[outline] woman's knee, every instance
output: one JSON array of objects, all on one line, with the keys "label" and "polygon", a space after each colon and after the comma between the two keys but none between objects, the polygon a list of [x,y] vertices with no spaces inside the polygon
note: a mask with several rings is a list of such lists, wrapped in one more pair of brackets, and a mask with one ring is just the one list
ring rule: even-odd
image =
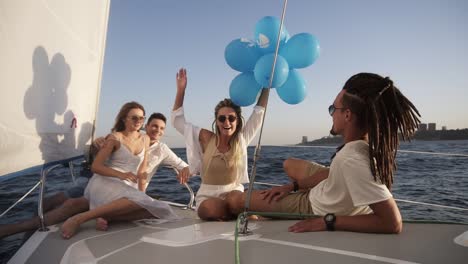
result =
[{"label": "woman's knee", "polygon": [[244,193],[240,191],[235,190],[228,193],[225,200],[228,206],[229,210],[231,214],[236,215],[243,211],[244,205]]},{"label": "woman's knee", "polygon": [[211,221],[215,221],[226,220],[226,219],[229,215],[229,213],[228,208],[226,203],[220,199],[207,199],[200,204],[197,211],[199,217],[203,220]]}]

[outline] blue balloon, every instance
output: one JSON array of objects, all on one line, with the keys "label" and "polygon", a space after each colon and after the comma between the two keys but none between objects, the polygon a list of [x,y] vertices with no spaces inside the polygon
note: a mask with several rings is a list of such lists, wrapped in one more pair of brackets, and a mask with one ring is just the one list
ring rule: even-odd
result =
[{"label": "blue balloon", "polygon": [[[255,30],[255,38],[259,46],[260,51],[264,54],[270,53],[275,51],[278,38],[279,31],[281,23],[281,20],[275,17],[271,16],[266,16],[261,19],[256,23]],[[280,47],[285,43],[289,34],[283,25],[280,37]]]},{"label": "blue balloon", "polygon": [[232,41],[227,45],[224,53],[227,64],[233,69],[242,72],[248,72],[253,70],[257,61],[260,57],[262,55],[255,42],[245,39],[241,38]]},{"label": "blue balloon", "polygon": [[274,54],[270,53],[263,56],[258,60],[255,66],[254,71],[255,80],[263,87],[267,88],[278,87],[282,85],[287,79],[289,72],[289,68],[288,63],[282,56],[278,55],[276,62],[273,80],[271,87],[270,86],[270,80],[272,68],[274,60]]},{"label": "blue balloon", "polygon": [[293,69],[289,72],[287,81],[280,87],[276,88],[276,90],[280,98],[285,102],[289,104],[297,104],[303,101],[307,94],[306,85],[305,81],[297,70]]},{"label": "blue balloon", "polygon": [[318,57],[320,52],[320,48],[318,40],[312,35],[308,33],[301,33],[295,35],[290,38],[280,51],[280,54],[288,61],[290,68],[303,68],[309,66],[315,62]]},{"label": "blue balloon", "polygon": [[252,104],[256,101],[257,96],[262,87],[257,83],[254,77],[253,73],[248,73],[244,72],[235,77],[231,82],[229,91],[231,100],[236,104],[240,106],[248,106]]}]

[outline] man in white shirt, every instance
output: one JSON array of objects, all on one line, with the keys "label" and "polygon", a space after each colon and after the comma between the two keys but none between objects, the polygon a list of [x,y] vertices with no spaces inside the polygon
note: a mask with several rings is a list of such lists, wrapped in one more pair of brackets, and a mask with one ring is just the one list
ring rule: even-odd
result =
[{"label": "man in white shirt", "polygon": [[[283,212],[293,215],[306,214],[321,216],[301,221],[288,228],[292,232],[299,232],[333,230],[380,233],[400,233],[402,229],[402,221],[400,213],[390,191],[393,180],[396,153],[399,143],[399,133],[407,141],[416,130],[419,123],[419,113],[412,103],[394,86],[392,80],[370,73],[360,73],[349,79],[328,110],[333,119],[331,134],[343,136],[344,144],[336,154],[329,168],[305,160],[287,159],[284,164],[285,171],[292,180],[292,183],[263,191],[253,191],[250,203],[250,211]],[[228,199],[233,214],[242,212],[246,195],[235,193]]]}]

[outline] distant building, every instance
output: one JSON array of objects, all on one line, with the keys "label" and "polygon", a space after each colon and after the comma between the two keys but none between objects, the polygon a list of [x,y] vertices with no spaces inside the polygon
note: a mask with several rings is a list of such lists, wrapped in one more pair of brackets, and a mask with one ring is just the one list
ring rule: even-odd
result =
[{"label": "distant building", "polygon": [[424,123],[420,123],[418,129],[420,131],[427,131],[427,124]]},{"label": "distant building", "polygon": [[303,136],[302,139],[302,143],[307,143],[308,141],[308,137],[307,136]]},{"label": "distant building", "polygon": [[442,126],[441,130],[442,129],[444,131],[448,130],[447,129],[447,127],[446,126]]},{"label": "distant building", "polygon": [[428,126],[428,131],[435,131],[436,129],[436,123],[429,123]]}]

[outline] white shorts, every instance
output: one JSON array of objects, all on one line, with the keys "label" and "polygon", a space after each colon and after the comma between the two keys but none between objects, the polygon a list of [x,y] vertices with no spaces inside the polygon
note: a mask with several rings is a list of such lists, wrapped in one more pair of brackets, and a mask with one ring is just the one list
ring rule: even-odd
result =
[{"label": "white shorts", "polygon": [[227,185],[215,185],[203,184],[202,182],[195,198],[196,208],[196,210],[198,210],[198,206],[205,200],[209,198],[217,198],[224,199],[226,194],[231,191],[236,190],[243,192],[244,192],[244,188],[243,184],[239,184],[235,183]]}]

